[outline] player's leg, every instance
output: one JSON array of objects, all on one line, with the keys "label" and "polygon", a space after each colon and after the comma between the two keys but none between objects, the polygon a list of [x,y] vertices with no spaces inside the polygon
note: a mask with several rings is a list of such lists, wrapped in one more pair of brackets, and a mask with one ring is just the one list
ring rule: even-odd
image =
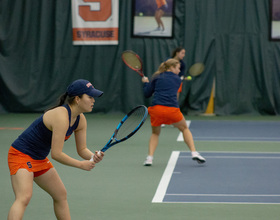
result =
[{"label": "player's leg", "polygon": [[57,219],[69,220],[71,219],[70,214],[69,207],[67,199],[67,194],[66,189],[55,168],[51,168],[50,170],[43,174],[39,176],[34,178],[34,180],[37,184],[40,187],[48,193],[49,193],[53,200],[54,209]]},{"label": "player's leg", "polygon": [[190,150],[192,152],[196,151],[194,143],[192,134],[190,130],[188,129],[187,124],[184,118],[182,120],[178,122],[173,124],[174,126],[175,127],[179,129],[182,133],[183,134],[184,142],[186,143]]},{"label": "player's leg", "polygon": [[13,189],[15,196],[15,200],[13,204],[10,209],[8,216],[8,220],[13,219],[22,219],[24,214],[24,212],[32,196],[33,184],[33,173],[28,171],[25,169],[19,169],[16,174],[11,176],[11,180]]},{"label": "player's leg", "polygon": [[158,13],[158,22],[159,26],[163,27],[162,28],[162,32],[163,31],[165,30],[164,25],[162,19],[161,19],[164,14],[164,12],[161,8]]},{"label": "player's leg", "polygon": [[160,22],[159,15],[160,17],[159,10],[158,8],[155,13],[155,19],[157,23],[158,26],[156,30],[160,30]]},{"label": "player's leg", "polygon": [[149,145],[149,155],[152,156],[153,156],[156,149],[159,141],[159,137],[161,129],[161,126],[152,126],[152,134],[150,138]]},{"label": "player's leg", "polygon": [[156,149],[159,141],[159,137],[161,129],[161,126],[152,126],[152,132],[149,142],[149,146],[148,157],[147,157],[145,162],[144,163],[145,166],[149,166],[152,165],[153,156]]},{"label": "player's leg", "polygon": [[203,163],[205,162],[205,158],[202,157],[196,150],[194,142],[192,133],[191,132],[187,126],[186,120],[184,118],[179,122],[172,124],[181,131],[183,135],[184,141],[189,148],[192,154],[192,159],[197,161],[199,163]]}]

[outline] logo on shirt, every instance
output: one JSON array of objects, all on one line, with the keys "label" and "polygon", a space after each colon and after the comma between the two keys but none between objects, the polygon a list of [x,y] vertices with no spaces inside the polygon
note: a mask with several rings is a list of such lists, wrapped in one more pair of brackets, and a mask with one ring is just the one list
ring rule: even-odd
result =
[{"label": "logo on shirt", "polygon": [[28,168],[32,168],[32,166],[31,162],[27,162],[27,164]]}]

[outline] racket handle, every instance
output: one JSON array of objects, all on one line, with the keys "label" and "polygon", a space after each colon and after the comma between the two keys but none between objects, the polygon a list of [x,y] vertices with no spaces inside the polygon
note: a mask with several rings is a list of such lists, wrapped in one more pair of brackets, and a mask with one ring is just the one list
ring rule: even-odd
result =
[{"label": "racket handle", "polygon": [[[99,157],[101,155],[101,151],[98,151],[97,154]],[[90,161],[94,161],[93,157],[95,156],[93,155],[92,154]]]},{"label": "racket handle", "polygon": [[93,158],[94,156],[92,154],[90,161],[94,162],[92,161],[94,161]]}]

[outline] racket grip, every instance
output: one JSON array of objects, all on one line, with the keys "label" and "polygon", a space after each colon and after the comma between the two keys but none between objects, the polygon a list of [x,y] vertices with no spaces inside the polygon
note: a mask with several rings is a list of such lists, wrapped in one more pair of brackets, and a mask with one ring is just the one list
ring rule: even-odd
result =
[{"label": "racket grip", "polygon": [[90,161],[94,162],[92,161],[94,161],[93,158],[94,156],[92,154]]},{"label": "racket grip", "polygon": [[[101,155],[101,151],[98,151],[97,154],[99,157]],[[95,156],[93,155],[92,154],[90,161],[94,161],[93,157]]]}]

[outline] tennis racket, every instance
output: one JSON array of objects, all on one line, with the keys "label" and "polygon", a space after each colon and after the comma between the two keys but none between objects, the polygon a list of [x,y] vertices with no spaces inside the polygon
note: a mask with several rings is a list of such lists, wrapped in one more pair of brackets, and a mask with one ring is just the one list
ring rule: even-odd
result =
[{"label": "tennis racket", "polygon": [[142,69],[143,67],[141,58],[134,52],[130,50],[123,51],[121,56],[124,63],[130,68],[135,71],[142,77],[144,77],[144,75]]},{"label": "tennis racket", "polygon": [[[140,105],[131,110],[128,114],[124,116],[124,117],[118,125],[116,129],[110,139],[107,143],[98,153],[100,154],[100,151],[104,152],[113,146],[128,139],[134,135],[141,127],[144,123],[148,115],[148,111],[146,107],[144,105]],[[93,154],[90,160],[93,161]]]},{"label": "tennis racket", "polygon": [[201,74],[204,70],[205,69],[205,65],[202,63],[197,63],[193,64],[190,68],[189,71],[188,71],[191,76],[197,76]]}]

